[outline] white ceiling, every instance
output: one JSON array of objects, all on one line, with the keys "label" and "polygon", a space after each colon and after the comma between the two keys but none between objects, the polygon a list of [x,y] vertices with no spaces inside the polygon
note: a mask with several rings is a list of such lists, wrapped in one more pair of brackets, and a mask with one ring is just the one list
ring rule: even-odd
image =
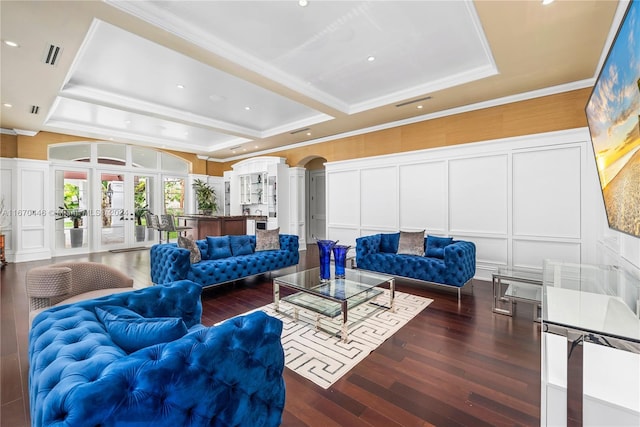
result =
[{"label": "white ceiling", "polygon": [[[521,2],[463,1],[312,1],[302,8],[297,1],[108,1],[100,2],[0,2],[2,40],[12,40],[21,45],[17,49],[2,45],[2,102],[14,105],[2,109],[2,128],[18,132],[43,130],[176,149],[224,161],[371,126],[378,126],[474,104],[556,87],[571,88],[591,85],[614,19],[616,3],[588,1],[555,3],[545,7],[538,1]],[[41,62],[50,43],[63,48],[54,67]],[[27,113],[33,104],[41,107],[37,115]],[[432,98],[415,104],[409,102],[428,97]]]}]

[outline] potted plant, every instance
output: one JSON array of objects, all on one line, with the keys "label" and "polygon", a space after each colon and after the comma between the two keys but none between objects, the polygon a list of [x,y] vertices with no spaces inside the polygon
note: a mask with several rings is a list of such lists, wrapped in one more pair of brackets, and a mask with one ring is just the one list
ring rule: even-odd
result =
[{"label": "potted plant", "polygon": [[201,211],[205,215],[211,215],[212,213],[217,211],[217,200],[216,196],[215,191],[209,184],[204,181],[199,179],[195,179],[192,185],[195,192],[196,199],[197,205],[197,209]]},{"label": "potted plant", "polygon": [[58,216],[57,220],[68,218],[72,220],[73,227],[70,231],[70,235],[71,247],[81,247],[83,242],[83,230],[80,226],[83,217],[87,215],[87,210],[69,206],[69,205],[65,203],[64,206],[60,206],[56,216]]}]

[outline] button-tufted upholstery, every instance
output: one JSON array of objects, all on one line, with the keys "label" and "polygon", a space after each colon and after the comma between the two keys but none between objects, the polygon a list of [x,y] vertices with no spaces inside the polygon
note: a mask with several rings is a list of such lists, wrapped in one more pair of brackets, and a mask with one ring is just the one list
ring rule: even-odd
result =
[{"label": "button-tufted upholstery", "polygon": [[[382,234],[365,236],[356,239],[356,263],[359,268],[384,273],[395,276],[400,276],[440,284],[454,286],[459,288],[463,286],[474,277],[476,268],[475,244],[467,241],[455,241],[444,247],[444,259],[426,256],[408,255],[385,252],[380,252]],[[427,239],[425,237],[425,248]]]},{"label": "button-tufted upholstery", "polygon": [[[295,265],[299,263],[299,250],[298,235],[281,234],[279,238],[281,250],[258,251],[247,255],[240,255],[214,259],[209,259],[210,253],[208,245],[208,239],[197,240],[196,243],[201,253],[202,261],[190,265],[190,252],[186,249],[180,248],[175,244],[160,244],[152,246],[150,254],[151,276],[153,283],[166,283],[183,279],[188,279],[207,287]],[[248,239],[253,249],[255,249],[255,235],[248,235]]]},{"label": "button-tufted upholstery", "polygon": [[[29,338],[29,385],[32,426],[41,426],[276,426],[280,424],[285,395],[283,376],[284,356],[280,339],[282,322],[260,311],[231,319],[218,326],[206,328],[199,324],[202,309],[200,300],[201,286],[187,280],[52,308],[36,316]],[[114,343],[96,314],[96,307],[121,306],[147,317],[181,317],[191,332],[174,341],[150,346],[128,354]]]}]

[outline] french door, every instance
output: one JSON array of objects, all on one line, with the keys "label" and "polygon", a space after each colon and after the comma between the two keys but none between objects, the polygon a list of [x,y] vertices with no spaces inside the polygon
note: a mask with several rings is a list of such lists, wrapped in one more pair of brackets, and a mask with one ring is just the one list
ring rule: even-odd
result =
[{"label": "french door", "polygon": [[156,231],[147,228],[145,213],[152,210],[161,203],[156,200],[161,192],[157,187],[158,179],[156,175],[104,170],[98,170],[98,180],[99,210],[97,229],[100,233],[95,237],[98,244],[98,250],[124,249],[141,246],[146,246],[157,241]]}]

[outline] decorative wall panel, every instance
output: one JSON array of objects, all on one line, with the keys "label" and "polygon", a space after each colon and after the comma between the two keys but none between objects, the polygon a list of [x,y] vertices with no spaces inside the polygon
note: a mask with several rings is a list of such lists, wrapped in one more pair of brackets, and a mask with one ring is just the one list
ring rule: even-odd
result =
[{"label": "decorative wall panel", "polygon": [[542,241],[513,239],[513,266],[541,269],[545,259],[575,263],[581,263],[581,246],[579,242]]},{"label": "decorative wall panel", "polygon": [[536,236],[574,238],[579,238],[581,230],[580,212],[581,206],[581,150],[579,146],[558,149],[550,148],[513,154],[513,236]]},{"label": "decorative wall panel", "polygon": [[508,159],[506,154],[453,160],[449,162],[449,210],[450,230],[454,233],[507,233],[508,205]]},{"label": "decorative wall panel", "polygon": [[447,186],[446,161],[405,165],[401,165],[399,169],[400,180],[399,185],[400,196],[399,207],[400,224],[399,228],[404,230],[419,229],[425,229],[433,233],[444,233],[447,229]]},{"label": "decorative wall panel", "polygon": [[348,225],[360,227],[360,194],[359,171],[341,171],[326,175],[327,183],[327,201],[328,217],[327,221],[329,228],[333,225]]},{"label": "decorative wall panel", "polygon": [[398,188],[397,167],[382,167],[380,168],[366,169],[361,171],[360,185],[361,203],[361,222],[363,226],[372,227],[397,227],[398,221]]}]

